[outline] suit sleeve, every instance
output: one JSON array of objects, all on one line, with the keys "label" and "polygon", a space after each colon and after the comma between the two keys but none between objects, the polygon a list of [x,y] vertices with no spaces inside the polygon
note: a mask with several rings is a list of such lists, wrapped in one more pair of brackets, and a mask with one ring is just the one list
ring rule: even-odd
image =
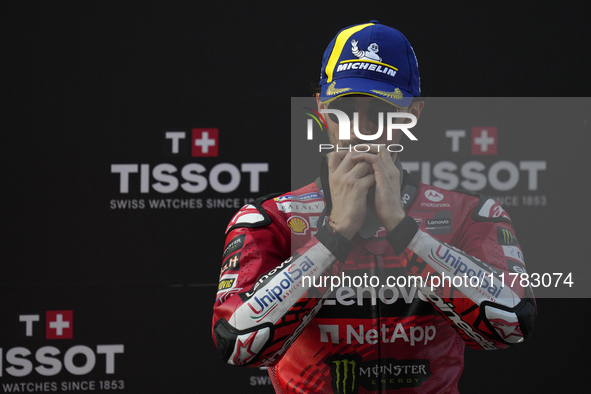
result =
[{"label": "suit sleeve", "polygon": [[[231,365],[244,366],[271,365],[281,357],[319,310],[328,289],[312,286],[312,278],[336,272],[339,260],[344,260],[353,247],[347,239],[333,232],[329,226],[321,227],[316,235],[302,247],[291,253],[291,234],[278,213],[265,210],[261,203],[256,202],[243,208],[231,221],[226,238],[220,281],[214,307],[212,335],[222,359]],[[251,216],[245,220],[247,214]]]},{"label": "suit sleeve", "polygon": [[[501,349],[521,342],[531,334],[537,312],[536,305],[531,287],[527,282],[520,280],[520,274],[526,273],[523,255],[509,217],[494,200],[481,196],[480,201],[470,207],[471,216],[464,223],[459,235],[452,246],[437,240],[429,234],[418,229],[416,222],[408,215],[387,237],[396,253],[405,256],[403,264],[407,274],[421,278],[416,283],[420,290],[453,326],[469,347],[488,350]],[[502,212],[503,216],[486,215],[482,213],[494,207]]]}]

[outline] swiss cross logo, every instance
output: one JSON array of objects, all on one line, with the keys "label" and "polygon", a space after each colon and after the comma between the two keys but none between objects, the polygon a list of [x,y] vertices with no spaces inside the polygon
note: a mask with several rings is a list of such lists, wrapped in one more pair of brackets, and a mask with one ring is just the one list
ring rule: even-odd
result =
[{"label": "swiss cross logo", "polygon": [[472,155],[497,155],[497,127],[476,127],[472,129]]},{"label": "swiss cross logo", "polygon": [[46,339],[71,339],[73,336],[73,310],[66,310],[64,311],[46,311]]},{"label": "swiss cross logo", "polygon": [[192,157],[218,157],[218,128],[210,128],[206,129],[202,128],[193,128],[192,131]]}]

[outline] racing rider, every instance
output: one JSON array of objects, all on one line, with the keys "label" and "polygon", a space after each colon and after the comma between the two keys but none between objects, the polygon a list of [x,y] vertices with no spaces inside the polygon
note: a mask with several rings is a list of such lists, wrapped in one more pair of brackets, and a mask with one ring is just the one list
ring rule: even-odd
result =
[{"label": "racing rider", "polygon": [[[236,366],[267,366],[277,393],[457,393],[465,346],[484,350],[502,349],[521,342],[531,334],[537,310],[531,289],[508,279],[508,273],[525,273],[524,259],[508,214],[492,198],[449,191],[420,183],[402,169],[399,158],[386,149],[384,144],[401,141],[403,129],[394,129],[390,138],[383,132],[367,152],[354,149],[362,140],[359,135],[374,135],[379,125],[377,113],[402,113],[396,122],[418,119],[425,103],[420,98],[418,65],[411,45],[398,30],[374,22],[343,28],[329,45],[324,55],[320,84],[321,90],[317,95],[318,111],[324,114],[332,144],[338,148],[324,159],[319,179],[301,189],[284,194],[263,197],[243,207],[228,223],[219,288],[214,306],[213,337],[223,361]],[[358,138],[339,139],[339,111],[356,115],[348,130]],[[338,286],[329,291],[338,278]]]}]

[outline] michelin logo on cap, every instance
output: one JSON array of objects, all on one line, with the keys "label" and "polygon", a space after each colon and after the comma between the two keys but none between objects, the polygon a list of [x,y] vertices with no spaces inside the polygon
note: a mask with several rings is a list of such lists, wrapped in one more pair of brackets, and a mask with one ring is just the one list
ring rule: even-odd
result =
[{"label": "michelin logo on cap", "polygon": [[383,60],[377,53],[379,51],[379,47],[377,43],[373,43],[369,45],[367,51],[359,50],[358,45],[358,41],[354,39],[351,40],[352,50],[352,54],[358,58],[362,60],[374,60],[380,62]]},{"label": "michelin logo on cap", "polygon": [[[382,63],[382,58],[376,53],[380,50],[378,44],[374,42],[369,45],[367,50],[360,50],[358,47],[358,41],[352,38],[351,43],[351,53],[359,59],[347,60],[341,61],[337,68],[336,73],[349,70],[366,70],[375,72],[385,74],[391,77],[395,76],[398,69],[392,66]],[[369,62],[364,62],[361,60],[366,60]]]}]

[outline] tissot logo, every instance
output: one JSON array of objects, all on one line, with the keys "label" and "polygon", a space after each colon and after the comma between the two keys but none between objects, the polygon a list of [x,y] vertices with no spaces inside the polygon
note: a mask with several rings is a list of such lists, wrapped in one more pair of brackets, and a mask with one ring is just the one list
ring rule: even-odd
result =
[{"label": "tissot logo", "polygon": [[[217,157],[219,152],[218,128],[194,128],[190,134],[184,131],[165,131],[164,136],[164,155],[177,163],[127,163],[111,164],[111,173],[119,177],[119,194],[170,194],[180,191],[190,195],[203,193],[210,189],[221,194],[231,193],[248,183],[250,193],[259,193],[261,174],[269,172],[269,163],[242,163],[238,165],[226,162],[212,162],[204,157]],[[202,199],[198,198],[144,199],[127,199],[121,200],[113,199],[109,202],[111,209],[164,209],[239,208],[250,200],[246,198],[227,198],[212,198]],[[189,155],[204,158],[198,162],[185,162]]]},{"label": "tissot logo", "polygon": [[[80,337],[73,344],[73,310],[53,310],[44,312],[45,322],[43,322],[43,314],[37,313],[20,314],[14,317],[14,322],[17,328],[14,340],[25,339],[25,343],[8,348],[0,348],[0,378],[11,376],[20,378],[32,375],[40,375],[45,377],[63,374],[64,370],[71,375],[79,376],[89,374],[94,371],[98,374],[102,373],[112,375],[116,373],[116,364],[124,355],[124,344],[112,344],[81,343]],[[67,382],[50,382],[50,388],[45,387],[41,389],[36,385],[34,390],[30,388],[32,383],[24,382],[2,384],[4,392],[57,391],[58,386],[63,391],[73,391],[74,387],[81,386],[81,381],[72,386]],[[85,381],[83,390],[95,390],[95,382],[98,388],[105,388],[101,382]],[[108,386],[115,385],[119,388],[124,388],[124,380],[111,380]],[[66,339],[67,341],[53,341],[56,339]]]},{"label": "tissot logo", "polygon": [[[69,339],[73,338],[73,310],[63,310],[61,311],[46,311],[46,325],[45,323],[46,330],[45,335],[46,339]],[[19,322],[24,323],[25,325],[25,335],[29,337],[33,336],[33,327],[35,323],[40,321],[40,315],[36,314],[25,314],[19,316]]]}]

